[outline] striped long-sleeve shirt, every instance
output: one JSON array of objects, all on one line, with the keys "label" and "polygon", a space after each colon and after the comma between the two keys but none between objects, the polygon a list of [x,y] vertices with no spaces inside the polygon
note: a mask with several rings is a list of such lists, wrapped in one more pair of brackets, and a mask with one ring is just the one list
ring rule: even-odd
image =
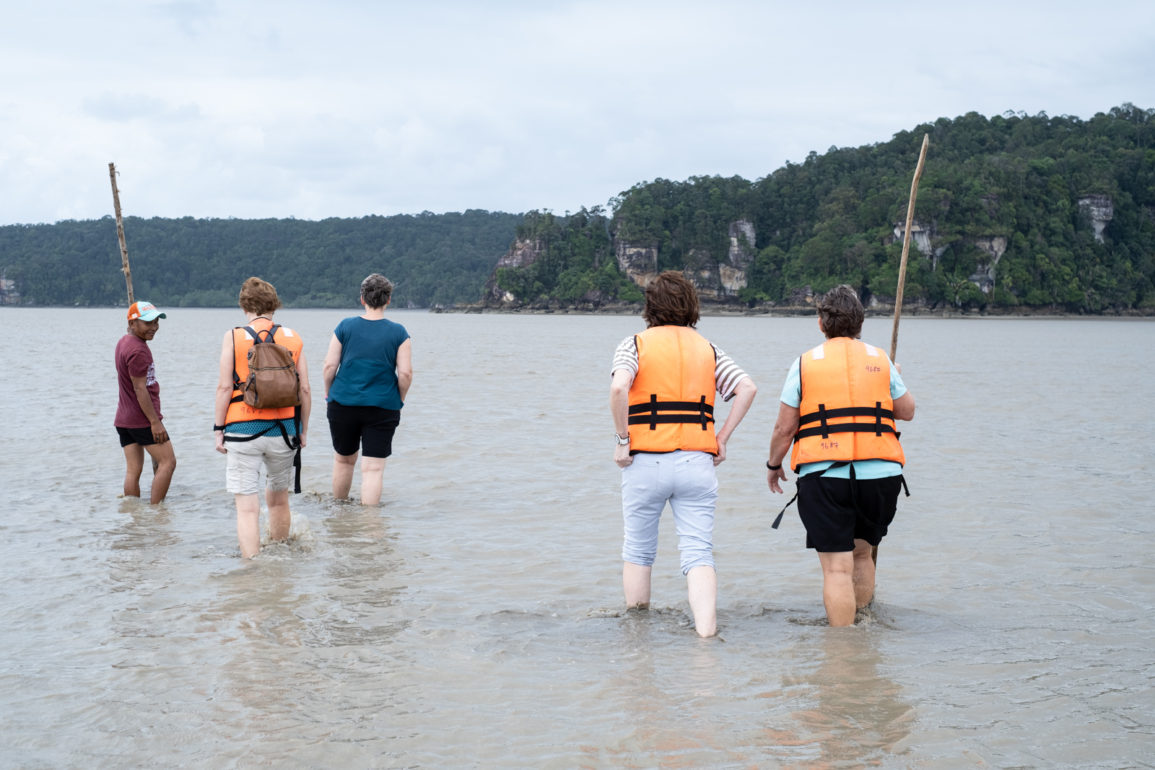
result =
[{"label": "striped long-sleeve shirt", "polygon": [[[711,343],[716,355],[715,378],[717,393],[721,395],[724,401],[729,401],[734,395],[734,389],[740,381],[748,376],[732,359],[719,348]],[[626,370],[636,376],[638,369],[638,355],[635,337],[631,335],[623,340],[615,351],[611,371]]]}]

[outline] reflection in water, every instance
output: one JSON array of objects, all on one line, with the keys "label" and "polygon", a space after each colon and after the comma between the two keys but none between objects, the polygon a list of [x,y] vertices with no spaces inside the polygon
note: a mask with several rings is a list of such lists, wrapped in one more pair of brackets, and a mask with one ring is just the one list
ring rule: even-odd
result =
[{"label": "reflection in water", "polygon": [[[622,713],[627,723],[615,732],[620,736],[609,746],[585,746],[583,766],[645,767],[703,767],[726,761],[743,761],[742,747],[734,744],[732,725],[701,717],[709,704],[732,699],[719,657],[724,642],[719,638],[701,639],[694,636],[692,619],[681,610],[653,609],[645,611],[629,610],[617,621],[620,625],[619,650],[615,662],[615,674],[604,684],[613,701],[606,703],[607,714]],[[677,664],[671,667],[671,655]]]},{"label": "reflection in water", "polygon": [[[288,544],[271,546],[256,559],[219,576],[216,606],[201,613],[201,623],[223,639],[222,656],[211,688],[223,700],[245,710],[215,713],[216,730],[241,734],[248,729],[285,738],[270,758],[284,758],[339,733],[352,750],[359,741],[379,741],[383,727],[378,721],[396,709],[397,701],[390,680],[409,656],[394,641],[407,625],[396,607],[400,587],[389,587],[399,561],[393,554],[392,537],[380,511],[329,503],[331,516],[324,519],[325,545],[317,553]],[[328,756],[333,764],[364,762],[364,756],[331,748]]]},{"label": "reflection in water", "polygon": [[[118,512],[130,518],[109,532],[112,537],[111,548],[115,550],[133,551],[142,554],[150,554],[154,548],[170,545],[176,541],[176,537],[172,530],[172,512],[164,502],[154,505],[148,503],[137,497],[120,497],[118,501]],[[119,561],[113,566],[134,569],[135,559],[130,556]]]},{"label": "reflection in water", "polygon": [[328,600],[342,608],[341,617],[332,619],[328,626],[327,645],[387,643],[408,625],[409,621],[397,612],[395,606],[403,589],[398,577],[402,566],[401,560],[396,554],[395,535],[387,525],[387,518],[380,507],[360,505],[352,502],[329,500],[332,515],[324,519],[327,543],[336,551],[326,561]]},{"label": "reflection in water", "polygon": [[791,714],[797,725],[786,742],[815,749],[816,767],[857,766],[878,763],[903,751],[900,743],[909,734],[915,715],[911,706],[902,700],[902,691],[898,684],[879,673],[883,660],[878,648],[880,637],[868,628],[860,626],[846,629],[826,629],[816,634],[819,643],[810,654],[818,654],[818,663],[787,679],[790,687],[803,686],[807,694],[803,706]]}]

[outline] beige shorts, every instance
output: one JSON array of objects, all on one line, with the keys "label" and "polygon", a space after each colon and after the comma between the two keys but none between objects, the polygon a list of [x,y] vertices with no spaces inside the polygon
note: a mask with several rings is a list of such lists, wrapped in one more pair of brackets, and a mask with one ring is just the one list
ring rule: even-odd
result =
[{"label": "beige shorts", "polygon": [[229,441],[225,444],[227,451],[226,488],[229,493],[244,495],[259,494],[262,489],[261,481],[262,465],[265,472],[267,489],[273,491],[289,490],[292,481],[294,468],[293,463],[296,450],[288,447],[279,431],[274,431],[249,441]]}]

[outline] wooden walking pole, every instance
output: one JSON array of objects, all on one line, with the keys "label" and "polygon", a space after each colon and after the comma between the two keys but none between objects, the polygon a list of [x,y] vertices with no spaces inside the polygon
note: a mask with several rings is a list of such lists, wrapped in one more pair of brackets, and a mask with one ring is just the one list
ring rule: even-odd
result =
[{"label": "wooden walking pole", "polygon": [[919,157],[912,181],[906,218],[896,292],[894,318],[890,354],[891,362],[895,359],[897,345],[898,329],[904,291],[904,286],[915,206],[918,185],[923,169],[929,141],[929,135],[925,133]]},{"label": "wooden walking pole", "polygon": [[[895,360],[897,346],[898,330],[903,298],[905,277],[907,265],[918,185],[924,166],[929,140],[929,134],[924,134],[919,157],[912,181],[906,217],[896,292],[890,356],[891,362]],[[873,546],[872,551],[872,560],[877,564],[878,546]]]},{"label": "wooden walking pole", "polygon": [[116,171],[114,163],[109,162],[109,169],[114,205],[118,239],[122,258],[122,271],[125,277],[129,306],[135,302],[131,273],[123,225],[122,214],[116,180]]}]

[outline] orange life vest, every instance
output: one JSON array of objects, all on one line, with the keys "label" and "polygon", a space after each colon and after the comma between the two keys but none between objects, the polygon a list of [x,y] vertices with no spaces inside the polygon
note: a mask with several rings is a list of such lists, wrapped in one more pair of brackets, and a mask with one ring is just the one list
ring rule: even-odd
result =
[{"label": "orange life vest", "polygon": [[[296,407],[285,407],[272,409],[258,409],[245,404],[239,385],[248,378],[248,353],[255,340],[243,327],[235,327],[233,331],[234,355],[234,389],[225,420],[226,427],[231,424],[250,421],[286,420],[294,418]],[[295,362],[299,362],[303,343],[300,337],[290,329],[281,326],[274,332],[273,341],[289,349]],[[272,328],[274,324],[269,318],[257,317],[249,325],[255,332],[262,333]]]},{"label": "orange life vest", "polygon": [[635,336],[639,367],[629,392],[630,451],[661,452],[688,450],[718,453],[713,416],[716,356],[711,344],[691,328],[680,326],[659,326],[650,328]]},{"label": "orange life vest", "polygon": [[905,457],[896,432],[890,388],[890,363],[888,357],[879,349],[857,340],[839,336],[803,354],[800,360],[801,392],[799,429],[795,435],[791,463],[795,473],[801,464],[824,461],[885,460],[904,464]]}]

